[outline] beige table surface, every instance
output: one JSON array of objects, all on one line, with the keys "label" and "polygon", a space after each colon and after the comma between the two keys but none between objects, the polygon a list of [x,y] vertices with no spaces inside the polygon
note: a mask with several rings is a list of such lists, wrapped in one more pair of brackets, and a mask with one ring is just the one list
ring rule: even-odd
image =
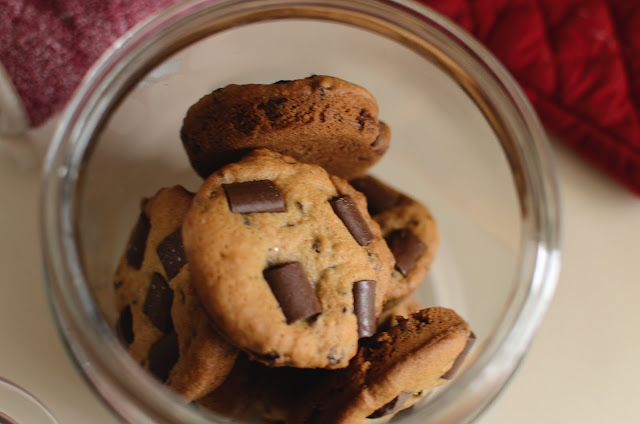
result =
[{"label": "beige table surface", "polygon": [[[564,249],[562,270],[556,296],[529,355],[507,388],[488,411],[477,421],[482,424],[575,423],[589,424],[640,422],[637,396],[640,392],[640,207],[640,199],[629,194],[575,158],[564,148],[555,143],[554,149],[563,201],[564,225]],[[96,397],[75,368],[59,339],[48,307],[41,268],[41,255],[38,234],[38,206],[39,184],[38,166],[20,140],[10,140],[0,138],[0,274],[2,278],[0,297],[0,376],[13,380],[29,390],[48,406],[62,424],[105,424],[117,422]]]}]

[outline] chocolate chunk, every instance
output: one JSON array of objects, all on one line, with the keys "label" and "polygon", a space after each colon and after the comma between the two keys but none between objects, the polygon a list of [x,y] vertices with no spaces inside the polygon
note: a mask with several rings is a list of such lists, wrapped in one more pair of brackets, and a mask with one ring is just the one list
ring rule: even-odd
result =
[{"label": "chocolate chunk", "polygon": [[140,269],[143,261],[147,238],[150,230],[150,219],[143,213],[141,213],[129,240],[125,255],[127,263],[135,269]]},{"label": "chocolate chunk", "polygon": [[154,273],[149,287],[143,307],[143,311],[149,318],[154,325],[161,331],[165,333],[172,329],[171,311],[171,307],[173,300],[173,292],[172,290],[162,275],[158,273]]},{"label": "chocolate chunk", "polygon": [[358,210],[351,196],[346,195],[329,200],[335,213],[343,222],[356,241],[362,246],[366,246],[374,240],[374,236],[364,219]]},{"label": "chocolate chunk", "polygon": [[369,337],[375,334],[376,330],[375,298],[376,288],[376,282],[371,280],[362,280],[355,283],[353,287],[354,307],[354,311],[356,315],[358,323],[358,334],[359,338],[365,337]]},{"label": "chocolate chunk", "polygon": [[350,184],[357,190],[364,194],[367,200],[367,205],[369,213],[373,216],[378,214],[396,205],[400,199],[399,194],[389,189],[372,177],[368,176],[363,176],[350,181]]},{"label": "chocolate chunk", "polygon": [[157,247],[156,251],[168,278],[171,279],[177,275],[182,267],[186,264],[186,258],[183,245],[180,227],[160,242]]},{"label": "chocolate chunk", "polygon": [[459,369],[467,355],[471,349],[476,339],[475,333],[471,332],[462,351],[458,356],[454,362],[452,366],[441,378],[448,380],[452,379]]},{"label": "chocolate chunk", "polygon": [[392,400],[371,414],[367,418],[371,419],[378,418],[392,414],[393,414],[401,410],[410,396],[412,394],[402,391]]},{"label": "chocolate chunk", "polygon": [[124,344],[128,347],[133,341],[134,337],[133,330],[132,315],[130,306],[128,305],[121,311],[116,324],[116,331],[117,335]]},{"label": "chocolate chunk", "polygon": [[285,205],[279,189],[271,180],[258,180],[245,182],[228,184],[223,184],[223,188],[227,196],[230,208],[232,212],[241,213],[280,212],[285,212]]},{"label": "chocolate chunk", "polygon": [[396,262],[395,268],[404,276],[406,277],[413,267],[420,256],[424,253],[426,248],[423,242],[408,229],[400,229],[392,232],[385,238],[389,247],[395,258]]},{"label": "chocolate chunk", "polygon": [[173,331],[162,337],[151,346],[148,353],[148,361],[149,371],[157,378],[163,382],[166,381],[171,370],[178,360],[179,354],[179,349],[177,333]]},{"label": "chocolate chunk", "polygon": [[363,130],[367,124],[374,125],[375,125],[375,120],[371,114],[368,110],[363,108],[364,109],[361,109],[357,118],[356,119],[357,122],[360,130]]},{"label": "chocolate chunk", "polygon": [[265,270],[263,274],[280,305],[287,321],[289,324],[299,320],[308,318],[322,312],[322,308],[300,262],[293,262],[276,266]]}]

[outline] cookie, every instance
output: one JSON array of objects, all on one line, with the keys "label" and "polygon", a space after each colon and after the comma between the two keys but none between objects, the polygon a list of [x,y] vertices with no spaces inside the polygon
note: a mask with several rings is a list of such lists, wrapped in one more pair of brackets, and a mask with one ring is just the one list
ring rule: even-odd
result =
[{"label": "cookie", "polygon": [[392,280],[387,297],[387,302],[392,304],[412,293],[422,282],[435,258],[439,243],[437,228],[435,221],[429,210],[421,203],[383,183],[379,180],[371,176],[364,176],[350,181],[351,185],[366,196],[369,213],[380,226],[383,235],[395,257],[395,265],[392,275]]},{"label": "cookie", "polygon": [[249,389],[251,407],[264,423],[277,424],[285,423],[291,407],[299,401],[301,396],[328,374],[335,371],[324,369],[309,369],[286,367],[269,367],[252,361],[249,373],[252,385]]},{"label": "cookie", "polygon": [[159,190],[155,196],[142,202],[142,209],[114,278],[116,304],[120,313],[117,325],[118,332],[133,358],[156,377],[189,401],[210,392],[223,381],[235,362],[237,350],[221,338],[212,326],[195,292],[191,279],[190,265],[186,261],[182,244],[181,227],[183,218],[190,206],[193,194],[179,186]]},{"label": "cookie", "polygon": [[386,331],[398,323],[398,317],[402,317],[405,318],[411,314],[420,310],[423,309],[417,301],[412,295],[406,297],[397,301],[392,304],[388,303],[387,304],[378,318],[378,332]]},{"label": "cookie", "polygon": [[196,400],[195,403],[198,407],[215,413],[225,418],[235,421],[241,421],[247,418],[251,410],[253,404],[252,397],[252,389],[254,386],[253,376],[250,370],[254,363],[251,363],[245,354],[240,353],[237,358],[233,368],[223,383],[210,393]]},{"label": "cookie", "polygon": [[457,367],[464,360],[465,349],[473,339],[468,324],[452,310],[444,308],[427,308],[400,319],[397,324],[388,331],[371,338],[362,340],[360,349],[347,368],[331,372],[321,383],[314,387],[298,402],[294,405],[287,419],[286,424],[358,424],[386,418],[413,404],[414,400],[424,396],[445,377],[450,378],[449,371]]},{"label": "cookie", "polygon": [[292,366],[306,368],[344,368],[356,351],[359,338],[374,335],[376,318],[380,314],[389,283],[393,258],[381,235],[379,227],[368,215],[364,197],[343,180],[330,175],[320,166],[298,162],[291,157],[264,149],[256,149],[236,163],[230,164],[207,178],[196,195],[184,222],[183,231],[185,250],[191,266],[194,284],[203,303],[216,325],[232,343],[248,353],[251,358],[272,366]]},{"label": "cookie", "polygon": [[191,164],[199,175],[205,178],[214,171],[229,163],[234,162],[252,149],[262,147],[291,156],[302,162],[318,164],[332,174],[348,179],[365,174],[367,170],[380,159],[389,146],[390,128],[378,120],[378,106],[374,97],[364,88],[337,78],[326,76],[313,76],[304,79],[265,84],[229,85],[205,96],[189,108],[181,129],[181,138]]}]

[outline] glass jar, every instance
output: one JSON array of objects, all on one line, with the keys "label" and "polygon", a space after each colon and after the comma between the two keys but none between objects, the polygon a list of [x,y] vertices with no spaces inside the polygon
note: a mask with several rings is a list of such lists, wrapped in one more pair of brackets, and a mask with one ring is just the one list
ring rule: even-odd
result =
[{"label": "glass jar", "polygon": [[368,0],[270,0],[186,0],[145,21],[121,38],[90,71],[63,116],[45,164],[42,204],[42,222],[45,269],[51,301],[61,334],[78,366],[101,397],[123,420],[134,423],[223,422],[220,418],[183,404],[177,396],[155,381],[131,359],[114,334],[115,311],[111,278],[137,215],[140,199],[165,186],[180,184],[195,191],[200,183],[181,146],[178,131],[187,108],[207,92],[231,83],[266,83],[318,74],[334,75],[367,88],[379,100],[380,116],[393,130],[390,149],[371,173],[428,205],[437,220],[442,245],[429,275],[416,294],[423,306],[439,305],[453,308],[469,322],[478,340],[461,373],[439,391],[421,408],[413,408],[399,419],[404,423],[465,423],[473,421],[499,393],[524,357],[553,294],[559,269],[559,203],[554,170],[544,130],[523,93],[505,69],[479,43],[442,16],[420,5]]}]

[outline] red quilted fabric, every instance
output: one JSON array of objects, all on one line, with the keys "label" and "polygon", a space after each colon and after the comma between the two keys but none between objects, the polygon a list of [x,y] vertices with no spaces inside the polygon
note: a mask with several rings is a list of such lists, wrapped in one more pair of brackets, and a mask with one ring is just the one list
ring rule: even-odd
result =
[{"label": "red quilted fabric", "polygon": [[418,0],[449,17],[475,36],[496,55],[515,77],[532,102],[543,122],[549,130],[581,156],[640,196],[640,0]]}]

